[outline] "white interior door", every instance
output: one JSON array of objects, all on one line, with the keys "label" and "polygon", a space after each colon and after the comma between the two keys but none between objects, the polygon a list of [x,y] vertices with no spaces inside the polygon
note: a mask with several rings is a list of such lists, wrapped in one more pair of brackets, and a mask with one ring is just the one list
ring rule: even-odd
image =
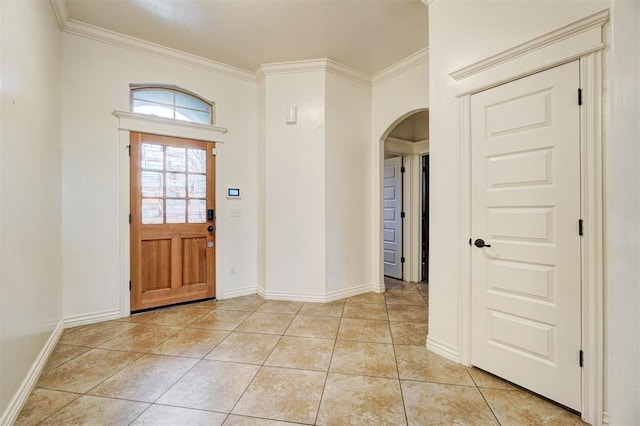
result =
[{"label": "white interior door", "polygon": [[578,222],[580,215],[580,163],[578,90],[579,84],[579,62],[569,63],[471,96],[472,176],[472,240],[483,239],[489,246],[472,248],[472,364],[576,410],[581,410],[581,369],[579,363],[581,344],[581,286],[580,277],[581,247]]},{"label": "white interior door", "polygon": [[385,159],[384,170],[384,211],[383,215],[384,229],[384,275],[399,279],[402,279],[402,265],[401,261],[403,244],[402,239],[402,221],[401,217],[402,205],[402,178],[401,174],[402,160],[401,156]]}]

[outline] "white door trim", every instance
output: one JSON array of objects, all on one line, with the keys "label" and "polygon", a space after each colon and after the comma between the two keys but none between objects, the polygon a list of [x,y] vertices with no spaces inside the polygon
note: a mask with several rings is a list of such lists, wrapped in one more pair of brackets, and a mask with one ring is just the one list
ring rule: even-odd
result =
[{"label": "white door trim", "polygon": [[[384,183],[383,172],[384,164],[385,142],[394,128],[405,119],[419,112],[430,109],[427,107],[423,107],[408,111],[389,124],[385,131],[377,140],[373,149],[373,154],[371,160],[371,179],[373,183],[371,202],[371,275],[372,279],[371,290],[378,293],[385,293],[384,274],[383,247],[383,219],[382,215],[383,207],[383,193]],[[420,141],[421,146],[428,145],[428,140]]]},{"label": "white door trim", "polygon": [[403,183],[404,188],[403,192],[404,210],[406,215],[403,228],[403,250],[405,257],[403,280],[407,282],[417,282],[421,281],[422,249],[422,231],[421,227],[422,177],[421,173],[422,161],[422,155],[429,155],[429,148],[428,139],[416,142],[405,141],[395,138],[387,137],[384,142],[384,153],[403,155],[403,163],[406,170]]},{"label": "white door trim", "polygon": [[[471,256],[468,240],[471,236],[471,134],[470,129],[471,121],[470,98],[472,94],[576,59],[580,59],[580,79],[583,92],[583,104],[581,110],[581,169],[583,217],[585,225],[585,235],[582,241],[582,312],[583,318],[582,341],[585,357],[582,385],[582,419],[595,426],[603,425],[604,405],[604,271],[603,244],[603,112],[601,107],[603,100],[602,86],[603,78],[603,50],[606,46],[603,39],[603,28],[608,21],[608,9],[594,15],[599,19],[589,20],[590,27],[576,33],[567,32],[566,37],[553,39],[549,44],[539,46],[519,56],[514,55],[488,68],[478,69],[476,73],[458,79],[457,84],[460,104],[459,157],[460,182],[459,195],[461,203],[459,217],[458,275],[459,291],[458,309],[459,317],[459,354],[452,348],[444,348],[438,342],[428,339],[427,345],[429,349],[448,357],[455,358],[463,364],[471,365],[471,278],[470,274]],[[572,28],[570,24],[562,28]]]}]

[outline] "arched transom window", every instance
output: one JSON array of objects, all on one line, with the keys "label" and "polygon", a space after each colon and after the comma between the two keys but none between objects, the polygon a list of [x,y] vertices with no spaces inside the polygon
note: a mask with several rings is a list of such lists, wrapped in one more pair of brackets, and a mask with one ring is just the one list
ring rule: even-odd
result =
[{"label": "arched transom window", "polygon": [[131,85],[131,109],[133,112],[190,122],[205,124],[214,124],[214,104],[193,93],[175,86],[155,85]]}]

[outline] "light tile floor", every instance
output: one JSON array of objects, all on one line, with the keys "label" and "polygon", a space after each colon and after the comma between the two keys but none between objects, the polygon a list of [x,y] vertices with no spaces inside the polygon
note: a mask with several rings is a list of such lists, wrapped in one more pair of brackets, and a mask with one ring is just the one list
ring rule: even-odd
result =
[{"label": "light tile floor", "polygon": [[477,369],[464,368],[426,350],[428,296],[426,284],[388,280],[386,294],[369,293],[326,304],[266,301],[256,295],[221,301],[210,301],[166,309],[122,319],[65,330],[18,420],[17,425],[103,425],[279,425],[292,423],[327,425],[499,425],[581,425],[580,418],[574,414]]}]

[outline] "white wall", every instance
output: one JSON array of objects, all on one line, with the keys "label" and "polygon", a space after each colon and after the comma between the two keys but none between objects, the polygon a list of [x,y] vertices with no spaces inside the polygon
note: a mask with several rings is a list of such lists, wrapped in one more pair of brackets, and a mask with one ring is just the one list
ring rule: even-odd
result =
[{"label": "white wall", "polygon": [[375,78],[372,89],[372,138],[377,145],[385,132],[398,123],[399,119],[408,117],[409,113],[428,108],[429,102],[429,60],[420,63],[390,78],[377,83]]},{"label": "white wall", "polygon": [[371,277],[373,286],[379,291],[384,291],[382,252],[382,221],[381,217],[383,205],[382,195],[384,152],[384,144],[380,142],[386,137],[388,132],[403,119],[415,112],[429,107],[430,102],[429,85],[429,61],[422,61],[390,78],[377,82],[375,78],[372,89],[372,100],[371,165],[371,234],[372,266]]},{"label": "white wall", "polygon": [[[302,297],[323,296],[325,292],[325,183],[324,179],[325,151],[325,71],[315,71],[265,75],[265,205],[266,227],[265,233],[266,257],[266,279],[265,288],[268,297]],[[290,105],[297,105],[297,124],[286,125],[286,108]]]},{"label": "white wall", "polygon": [[371,256],[370,213],[368,208],[371,204],[371,144],[371,87],[332,73],[327,73],[326,84],[326,140],[325,144],[326,226],[326,289],[329,294],[371,283]]},{"label": "white wall", "polygon": [[257,289],[259,293],[264,293],[266,282],[266,217],[265,210],[266,206],[265,199],[265,180],[266,126],[265,98],[266,94],[265,80],[261,79],[258,83],[257,106],[258,139],[257,144],[257,195],[258,207],[257,211],[258,227],[257,244],[258,242],[257,259]]},{"label": "white wall", "polygon": [[[119,147],[118,121],[112,114],[113,110],[129,110],[129,84],[150,82],[173,84],[191,90],[216,103],[216,124],[229,129],[216,161],[219,179],[217,186],[240,186],[244,192],[241,200],[226,200],[223,194],[217,194],[217,266],[218,272],[217,295],[222,298],[238,293],[255,291],[257,280],[257,123],[257,93],[255,83],[215,74],[202,69],[65,33],[62,37],[62,124],[63,128],[62,191],[64,317],[85,316],[89,314],[119,310],[120,293],[125,286],[119,275],[120,250],[119,227],[126,216],[120,211],[128,206],[119,206],[119,162],[128,162],[128,158]],[[231,207],[241,209],[241,217],[229,217]],[[232,277],[229,272],[233,265],[238,273]]]},{"label": "white wall", "polygon": [[638,308],[640,304],[640,142],[640,78],[640,3],[636,0],[614,0],[612,5],[611,22],[612,44],[609,68],[611,89],[610,94],[610,119],[606,150],[607,167],[606,178],[607,221],[606,238],[606,280],[607,284],[606,303],[608,315],[606,328],[607,342],[607,407],[611,425],[640,425],[640,320]]},{"label": "white wall", "polygon": [[49,1],[0,1],[1,79],[2,97],[0,115],[1,136],[0,143],[0,419],[62,316],[60,185],[61,180],[60,161],[60,34]]}]

